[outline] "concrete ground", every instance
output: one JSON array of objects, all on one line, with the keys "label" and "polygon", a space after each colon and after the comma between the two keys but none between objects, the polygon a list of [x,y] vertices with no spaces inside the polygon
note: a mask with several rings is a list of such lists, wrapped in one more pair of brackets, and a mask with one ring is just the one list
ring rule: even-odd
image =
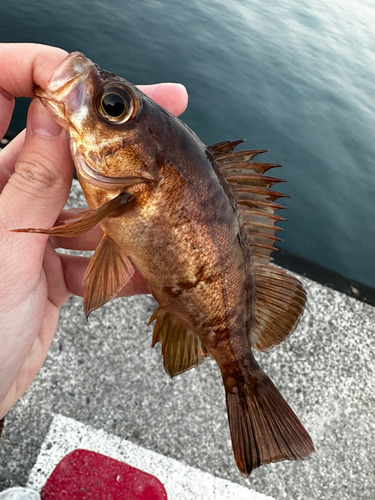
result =
[{"label": "concrete ground", "polygon": [[[337,499],[375,499],[375,425],[373,416],[375,408],[375,308],[301,277],[308,294],[307,307],[298,328],[288,340],[267,354],[257,355],[258,362],[270,376],[311,434],[316,447],[316,455],[310,461],[272,464],[255,470],[247,480],[239,474],[233,459],[227,422],[223,388],[219,371],[212,360],[206,360],[203,365],[171,380],[163,370],[160,347],[151,349],[152,327],[147,327],[147,322],[155,308],[155,301],[149,296],[113,300],[91,315],[87,323],[82,308],[82,298],[71,297],[62,310],[58,329],[45,364],[28,392],[8,415],[0,445],[0,491],[10,486],[26,484],[31,473],[41,472],[40,451],[57,450],[49,441],[57,424],[66,426],[67,440],[77,425],[87,425],[90,433],[103,430],[102,439],[126,442],[181,462],[183,466],[195,468],[248,489],[250,500],[252,490],[278,500]],[[79,188],[74,184],[71,201],[74,206],[82,202]],[[213,498],[224,498],[217,486]]]}]

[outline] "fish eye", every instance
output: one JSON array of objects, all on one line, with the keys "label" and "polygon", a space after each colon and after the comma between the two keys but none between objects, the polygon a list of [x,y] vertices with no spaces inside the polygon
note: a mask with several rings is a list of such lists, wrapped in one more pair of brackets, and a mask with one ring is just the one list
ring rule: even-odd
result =
[{"label": "fish eye", "polygon": [[135,109],[134,100],[132,97],[123,87],[112,86],[103,89],[97,101],[97,105],[96,106],[99,113],[103,118],[112,123],[124,123],[130,119],[134,114]]},{"label": "fish eye", "polygon": [[115,93],[108,93],[103,96],[101,100],[101,104],[105,113],[112,118],[117,118],[121,117],[126,109],[126,104],[123,98],[119,95]]}]

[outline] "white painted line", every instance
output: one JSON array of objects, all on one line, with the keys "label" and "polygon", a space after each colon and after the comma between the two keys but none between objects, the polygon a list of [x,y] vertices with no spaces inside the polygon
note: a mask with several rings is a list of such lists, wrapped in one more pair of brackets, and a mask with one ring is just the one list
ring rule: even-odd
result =
[{"label": "white painted line", "polygon": [[27,486],[38,490],[42,488],[55,467],[68,453],[79,448],[94,451],[118,460],[156,476],[164,484],[169,500],[274,500],[273,498],[189,466],[175,460],[138,446],[130,442],[78,422],[60,415],[55,415],[36,462],[29,476]]}]

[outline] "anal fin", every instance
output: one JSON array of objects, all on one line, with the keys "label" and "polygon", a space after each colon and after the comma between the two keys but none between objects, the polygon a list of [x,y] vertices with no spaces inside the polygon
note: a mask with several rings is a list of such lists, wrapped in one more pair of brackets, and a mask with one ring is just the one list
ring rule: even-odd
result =
[{"label": "anal fin", "polygon": [[196,366],[202,363],[209,354],[198,335],[188,329],[177,320],[172,314],[167,312],[158,307],[150,319],[149,324],[156,319],[153,335],[152,348],[157,342],[162,341],[162,352],[165,371],[171,378]]},{"label": "anal fin", "polygon": [[90,261],[89,265],[86,271],[83,282],[86,286],[84,298],[84,310],[87,317],[93,310],[97,309],[106,303],[118,293],[134,274],[134,269],[130,261],[126,255],[117,244],[112,241],[105,233],[102,239]]}]

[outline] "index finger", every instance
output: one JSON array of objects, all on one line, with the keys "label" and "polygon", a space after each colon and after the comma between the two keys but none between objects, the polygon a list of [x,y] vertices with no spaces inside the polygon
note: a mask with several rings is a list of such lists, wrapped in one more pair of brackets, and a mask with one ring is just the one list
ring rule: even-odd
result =
[{"label": "index finger", "polygon": [[68,53],[61,49],[44,45],[27,43],[23,44],[12,43],[8,44],[2,43],[0,46],[0,108],[1,112],[0,119],[0,139],[4,135],[9,126],[10,121],[14,106],[14,97],[35,97],[35,86],[46,88],[51,75]]},{"label": "index finger", "polygon": [[6,44],[1,42],[0,47],[0,66],[2,70],[0,73],[0,87],[2,94],[8,98],[17,97],[35,97],[35,87],[39,86],[45,89],[52,74],[62,61],[69,53],[60,48],[37,44],[28,43],[22,44],[12,43]]}]

